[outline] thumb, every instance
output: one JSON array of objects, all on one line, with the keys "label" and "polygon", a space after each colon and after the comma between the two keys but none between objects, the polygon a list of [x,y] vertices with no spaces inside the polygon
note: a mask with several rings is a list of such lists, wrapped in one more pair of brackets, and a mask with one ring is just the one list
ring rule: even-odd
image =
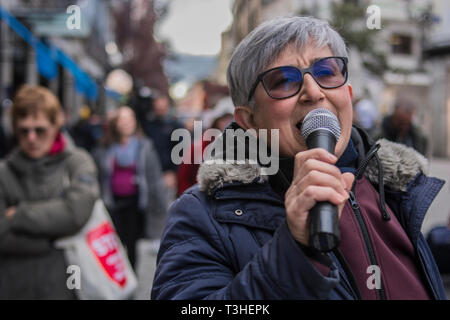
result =
[{"label": "thumb", "polygon": [[348,172],[342,174],[342,178],[345,186],[345,189],[348,193],[351,190],[353,182],[354,182],[355,177],[352,173]]},{"label": "thumb", "polygon": [[[355,177],[352,173],[348,172],[342,174],[342,179],[344,183],[344,189],[347,191],[345,192],[350,192],[352,185],[354,181]],[[339,218],[340,218],[344,208],[346,201],[344,202],[338,206],[338,212]]]}]

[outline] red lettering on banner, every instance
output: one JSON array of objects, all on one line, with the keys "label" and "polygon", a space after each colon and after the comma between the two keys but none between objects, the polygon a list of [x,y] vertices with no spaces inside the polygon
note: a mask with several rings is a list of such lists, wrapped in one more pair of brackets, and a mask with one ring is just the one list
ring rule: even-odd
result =
[{"label": "red lettering on banner", "polygon": [[124,287],[126,283],[125,264],[124,260],[119,255],[119,240],[117,237],[113,227],[110,222],[106,222],[89,232],[86,236],[89,247],[92,251],[103,268],[106,274],[121,287]]}]

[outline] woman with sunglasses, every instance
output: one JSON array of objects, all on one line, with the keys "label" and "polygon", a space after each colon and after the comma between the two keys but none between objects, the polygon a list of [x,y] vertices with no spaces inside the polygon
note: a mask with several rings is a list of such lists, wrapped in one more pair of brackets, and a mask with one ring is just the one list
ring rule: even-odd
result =
[{"label": "woman with sunglasses", "polygon": [[[269,140],[270,148],[279,148],[279,170],[273,175],[261,175],[261,165],[238,162],[222,164],[207,161],[200,167],[198,177],[199,185],[182,195],[171,208],[158,259],[158,264],[151,297],[160,299],[445,299],[445,292],[437,267],[420,231],[420,226],[427,209],[442,185],[442,181],[424,176],[427,160],[411,149],[384,141],[373,143],[364,131],[352,126],[352,107],[353,89],[347,81],[347,52],[343,39],[324,21],[308,17],[288,17],[265,22],[249,34],[235,50],[228,68],[228,82],[235,109],[233,126],[259,133],[261,129],[278,130],[279,141]],[[339,217],[340,243],[331,250],[319,250],[309,242],[309,212],[319,201],[333,203]],[[319,148],[308,149],[300,131],[306,115],[321,108],[338,120],[340,130],[333,154]]]},{"label": "woman with sunglasses", "polygon": [[67,287],[68,273],[63,251],[54,247],[53,243],[56,239],[74,234],[82,228],[89,218],[94,204],[99,195],[96,166],[88,153],[75,147],[61,131],[64,120],[62,108],[56,96],[44,87],[26,85],[20,88],[14,99],[11,112],[13,129],[18,146],[0,164],[0,299],[75,299],[75,292]]}]

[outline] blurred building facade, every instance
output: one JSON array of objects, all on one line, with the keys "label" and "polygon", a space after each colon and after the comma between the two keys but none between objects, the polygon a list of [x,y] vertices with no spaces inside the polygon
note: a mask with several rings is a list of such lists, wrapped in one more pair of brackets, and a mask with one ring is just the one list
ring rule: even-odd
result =
[{"label": "blurred building facade", "polygon": [[[10,101],[21,84],[39,84],[50,88],[60,99],[65,109],[69,124],[78,121],[80,107],[87,105],[95,112],[104,113],[132,100],[133,91],[121,92],[122,86],[118,89],[106,87],[107,83],[117,83],[117,71],[126,71],[132,82],[131,86],[150,87],[166,94],[168,89],[167,79],[162,66],[162,59],[165,53],[163,46],[153,39],[153,26],[156,20],[166,12],[163,4],[154,9],[155,0],[1,0],[0,5],[4,10],[6,17],[0,21],[0,104],[10,105]],[[57,74],[50,77],[41,71],[50,68],[53,63],[57,65]],[[69,26],[78,13],[79,25]],[[37,42],[46,49],[44,53],[36,48]],[[42,55],[47,56],[45,63],[39,62]],[[12,19],[15,27],[10,25]]]},{"label": "blurred building facade", "polygon": [[[349,66],[350,78],[356,97],[372,99],[377,106],[381,115],[391,113],[395,99],[399,95],[406,95],[412,98],[418,105],[416,121],[424,130],[430,141],[429,156],[450,157],[450,59],[449,55],[450,31],[450,10],[448,1],[432,0],[421,1],[417,0],[401,1],[377,0],[325,0],[321,1],[307,0],[303,1],[289,0],[235,0],[233,8],[233,23],[229,30],[222,35],[222,50],[220,54],[216,77],[220,83],[226,83],[226,69],[234,49],[246,34],[263,21],[277,17],[292,14],[306,14],[332,21],[332,5],[338,3],[347,3],[367,8],[371,5],[375,5],[379,8],[381,25],[376,34],[374,47],[386,56],[387,67],[376,76],[366,68],[364,60],[365,53],[353,47],[349,47],[350,64]],[[366,22],[369,17],[369,12],[360,19],[360,28],[366,28]]]},{"label": "blurred building facade", "polygon": [[222,34],[222,47],[219,55],[218,66],[215,75],[217,82],[224,85],[227,83],[226,76],[226,70],[232,54],[235,48],[244,37],[263,21],[269,20],[278,16],[282,16],[296,11],[300,1],[282,0],[234,0],[232,9],[233,17],[233,22],[230,28]]},{"label": "blurred building facade", "polygon": [[[1,33],[0,44],[1,67],[0,82],[1,91],[0,100],[11,99],[19,86],[26,83],[47,86],[59,97],[65,109],[69,122],[77,120],[79,108],[83,105],[89,105],[93,107],[104,105],[105,101],[102,86],[107,71],[111,68],[105,48],[106,43],[114,40],[111,28],[110,2],[105,0],[87,1],[59,0],[40,1],[12,0],[2,0],[1,5],[6,10],[31,32],[34,37],[50,48],[57,47],[63,60],[74,68],[68,68],[59,63],[57,76],[51,79],[43,77],[39,72],[36,50],[3,21],[0,22]],[[91,80],[93,86],[97,86],[98,96],[87,96],[80,91],[77,82],[78,71],[86,73],[86,79]],[[68,20],[74,13],[79,14],[80,24],[72,29],[68,27]],[[68,9],[74,5],[81,11],[72,11]]]},{"label": "blurred building facade", "polygon": [[159,92],[167,95],[169,88],[168,80],[163,68],[163,60],[166,55],[166,50],[164,45],[156,41],[154,37],[154,27],[156,20],[162,18],[167,12],[165,8],[167,3],[159,2],[152,0],[140,0],[124,1],[116,0],[114,7],[114,18],[115,24],[114,31],[118,46],[123,54],[123,59],[122,63],[124,68],[134,79],[138,87],[147,87],[155,89]]},{"label": "blurred building facade", "polygon": [[434,148],[434,155],[442,157],[450,157],[450,1],[433,0],[432,14],[439,20],[430,27],[425,38],[425,56],[427,64],[427,69],[430,76],[429,99],[429,110],[432,115],[431,137]]}]

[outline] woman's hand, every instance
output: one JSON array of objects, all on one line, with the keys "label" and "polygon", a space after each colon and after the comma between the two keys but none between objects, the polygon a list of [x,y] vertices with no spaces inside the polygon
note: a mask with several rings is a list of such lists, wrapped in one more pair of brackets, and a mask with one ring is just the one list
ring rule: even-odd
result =
[{"label": "woman's hand", "polygon": [[354,179],[354,175],[350,173],[346,173],[342,174],[334,164],[338,159],[334,156],[323,149],[317,148],[297,153],[295,157],[294,172],[294,177],[291,185],[286,193],[285,200],[285,205],[287,217],[287,224],[292,235],[297,241],[306,246],[309,245],[308,238],[309,234],[308,229],[307,219],[309,211],[317,202],[328,201],[338,206],[339,218],[341,214],[346,201],[349,197],[349,193]]}]

